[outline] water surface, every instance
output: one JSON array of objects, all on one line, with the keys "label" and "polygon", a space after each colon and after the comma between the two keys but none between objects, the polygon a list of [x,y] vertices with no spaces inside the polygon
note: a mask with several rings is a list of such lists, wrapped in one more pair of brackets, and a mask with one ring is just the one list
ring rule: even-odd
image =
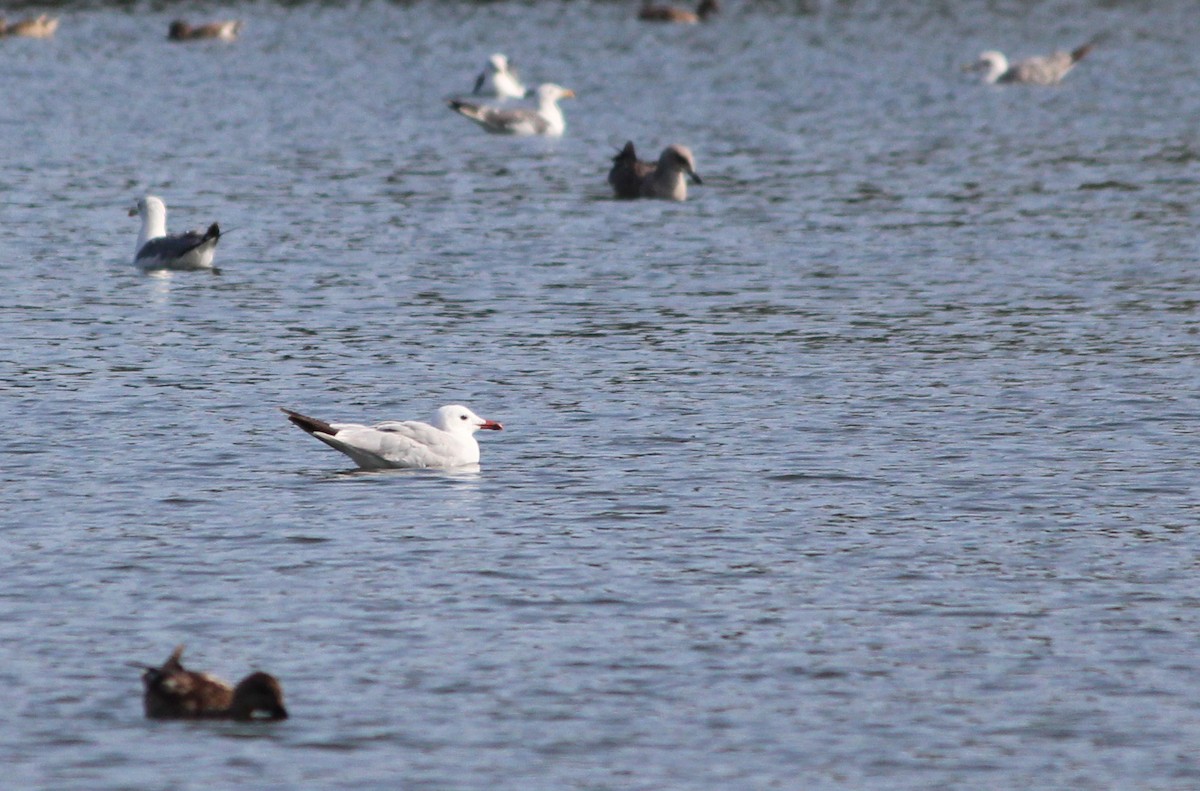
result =
[{"label": "water surface", "polygon": [[[715,23],[691,28],[637,24],[632,3],[371,3],[351,6],[255,4],[187,7],[188,19],[243,17],[247,28],[237,44],[168,45],[164,30],[180,9],[68,7],[54,41],[6,40],[0,274],[6,451],[0,458],[0,672],[10,703],[0,721],[0,753],[12,788],[793,789],[1196,788],[1198,769],[1196,534],[1197,305],[1198,61],[1191,3],[731,3]],[[479,472],[366,474],[285,422],[280,404],[333,421],[420,418],[453,401],[507,426],[485,436]],[[272,727],[145,722],[134,661],[160,662],[182,641],[193,664],[231,678],[260,667],[282,678],[293,719]],[[489,137],[444,107],[494,50],[509,53],[529,81],[553,80],[576,90],[562,141]],[[124,210],[147,190],[165,197],[174,230],[222,222],[221,275],[142,276],[128,264],[138,229]],[[705,181],[685,204],[611,201],[604,179],[610,156],[628,138],[649,158],[672,141],[691,145]],[[957,70],[985,47],[1024,56],[1097,38],[1097,50],[1056,90],[984,88]]]}]

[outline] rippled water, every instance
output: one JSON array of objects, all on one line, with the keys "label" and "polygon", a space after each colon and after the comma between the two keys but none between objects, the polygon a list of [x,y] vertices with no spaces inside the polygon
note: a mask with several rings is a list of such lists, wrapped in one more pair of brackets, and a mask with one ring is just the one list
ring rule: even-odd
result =
[{"label": "rippled water", "polygon": [[[5,69],[0,274],[6,450],[0,458],[0,681],[7,690],[0,739],[7,788],[715,789],[1196,788],[1200,783],[1196,472],[1200,103],[1195,6],[1182,2],[730,3],[716,23],[688,28],[639,25],[632,2],[190,7],[187,18],[245,18],[237,45],[169,46],[162,34],[179,9],[66,8],[54,41],[0,40]],[[367,473],[285,423],[280,404],[335,421],[419,417],[457,400],[508,428],[485,436],[479,473]],[[182,641],[193,664],[231,678],[259,666],[282,678],[293,718],[273,726],[146,722],[133,661],[159,662]],[[493,50],[510,54],[530,81],[555,80],[577,91],[561,142],[491,138],[444,108]],[[138,227],[124,210],[149,189],[166,198],[174,230],[222,221],[221,276],[143,277],[128,265]],[[628,138],[648,157],[672,141],[691,145],[705,181],[685,204],[611,201],[604,179],[610,155]],[[973,83],[957,69],[984,47],[1026,56],[1095,39],[1100,45],[1059,89],[994,89]]]}]

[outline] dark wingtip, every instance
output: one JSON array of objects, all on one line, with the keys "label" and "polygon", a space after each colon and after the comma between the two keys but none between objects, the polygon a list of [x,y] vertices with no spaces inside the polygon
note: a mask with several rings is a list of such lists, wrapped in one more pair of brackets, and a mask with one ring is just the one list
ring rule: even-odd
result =
[{"label": "dark wingtip", "polygon": [[213,222],[207,230],[205,238],[212,238],[218,240],[221,235],[221,231],[217,222]]},{"label": "dark wingtip", "polygon": [[331,436],[337,434],[337,430],[329,424],[325,422],[282,407],[279,409],[286,414],[289,421],[306,432],[311,434],[317,432],[327,434]]},{"label": "dark wingtip", "polygon": [[1076,62],[1080,60],[1088,54],[1094,48],[1095,44],[1094,42],[1088,42],[1072,51],[1071,54],[1072,61]]}]

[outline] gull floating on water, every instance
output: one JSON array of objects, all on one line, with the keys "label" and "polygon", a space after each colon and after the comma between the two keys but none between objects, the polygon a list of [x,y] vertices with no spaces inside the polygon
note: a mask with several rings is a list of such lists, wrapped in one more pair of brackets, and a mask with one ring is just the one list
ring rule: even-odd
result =
[{"label": "gull floating on water", "polygon": [[1015,83],[1037,85],[1057,85],[1075,65],[1079,61],[1089,53],[1094,45],[1087,43],[1070,52],[1057,51],[1047,56],[1030,57],[1010,65],[1006,57],[999,51],[991,50],[981,53],[977,61],[964,67],[967,71],[978,71],[983,73],[983,82],[990,84],[999,83]]},{"label": "gull floating on water", "polygon": [[696,11],[694,12],[674,6],[657,6],[652,4],[652,0],[646,0],[638,14],[640,20],[646,21],[669,22],[691,24],[707,20],[707,18],[719,11],[719,5],[717,0],[700,0]]},{"label": "gull floating on water", "polygon": [[355,424],[332,424],[286,409],[281,409],[292,423],[323,442],[350,457],[363,469],[372,470],[399,468],[420,469],[446,469],[479,463],[480,448],[473,435],[476,430],[502,430],[503,426],[498,422],[481,418],[465,406],[447,405],[438,409],[430,423],[415,421],[386,421],[370,426]]},{"label": "gull floating on water", "polygon": [[9,24],[0,16],[0,35],[36,38],[49,38],[53,36],[59,24],[58,18],[51,18],[44,14],[34,17],[29,17],[14,23]]},{"label": "gull floating on water", "polygon": [[239,20],[228,20],[193,26],[182,20],[175,20],[169,26],[168,39],[174,41],[183,41],[209,39],[217,39],[230,42],[236,40],[241,30],[243,23]]},{"label": "gull floating on water", "polygon": [[474,95],[488,95],[500,99],[522,98],[526,96],[528,90],[520,81],[515,69],[503,53],[495,53],[490,56],[483,70],[477,77],[473,91]]},{"label": "gull floating on water", "polygon": [[289,717],[283,702],[282,689],[277,679],[265,672],[256,672],[247,676],[234,687],[221,679],[207,673],[186,670],[180,662],[184,646],[179,645],[161,667],[143,666],[144,708],[146,717],[157,719],[188,718],[202,719],[265,720],[280,720]]},{"label": "gull floating on water", "polygon": [[218,224],[213,222],[206,231],[190,231],[182,234],[168,235],[166,231],[166,206],[158,196],[149,195],[139,200],[129,211],[129,216],[141,216],[142,224],[135,251],[134,263],[144,269],[161,269],[188,270],[211,269],[215,250],[221,234]]},{"label": "gull floating on water", "polygon": [[675,144],[665,148],[656,164],[645,162],[637,159],[633,143],[628,141],[625,146],[613,159],[613,166],[608,175],[608,183],[613,186],[616,198],[658,198],[685,201],[687,196],[687,185],[685,175],[698,185],[703,183],[695,168],[693,155],[686,146]]},{"label": "gull floating on water", "polygon": [[490,133],[523,136],[537,135],[559,137],[565,131],[565,119],[557,101],[576,96],[573,91],[552,83],[545,83],[536,88],[537,109],[523,108],[503,108],[452,99],[447,102],[452,109],[478,124]]}]

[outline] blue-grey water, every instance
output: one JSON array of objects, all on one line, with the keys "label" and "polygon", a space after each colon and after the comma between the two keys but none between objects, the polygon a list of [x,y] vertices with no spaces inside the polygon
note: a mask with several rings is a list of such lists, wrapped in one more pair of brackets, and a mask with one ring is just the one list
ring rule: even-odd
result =
[{"label": "blue-grey water", "polygon": [[[53,41],[1,40],[0,386],[5,443],[0,458],[0,787],[61,789],[346,788],[690,791],[744,789],[1194,789],[1200,786],[1200,540],[1196,466],[1200,440],[1200,216],[1200,16],[1193,2],[737,2],[707,26],[638,24],[635,2],[443,3],[66,7]],[[458,401],[507,427],[484,435],[478,473],[367,473],[285,422],[278,405],[339,422],[418,418]],[[281,678],[292,718],[275,726],[145,721],[136,662],[159,663],[181,642],[192,665],[234,679],[257,667]],[[576,90],[561,141],[493,138],[445,108],[494,50],[509,54],[529,81],[553,80]],[[164,196],[175,231],[221,221],[220,274],[142,275],[129,264],[138,227],[125,210],[146,191]],[[604,180],[610,156],[628,138],[649,158],[672,141],[691,145],[704,181],[685,203],[612,201]],[[1096,39],[1098,47],[1057,89],[986,88],[958,69],[985,48],[1027,56]],[[171,18],[246,20],[237,44],[170,45],[163,34]]]}]

